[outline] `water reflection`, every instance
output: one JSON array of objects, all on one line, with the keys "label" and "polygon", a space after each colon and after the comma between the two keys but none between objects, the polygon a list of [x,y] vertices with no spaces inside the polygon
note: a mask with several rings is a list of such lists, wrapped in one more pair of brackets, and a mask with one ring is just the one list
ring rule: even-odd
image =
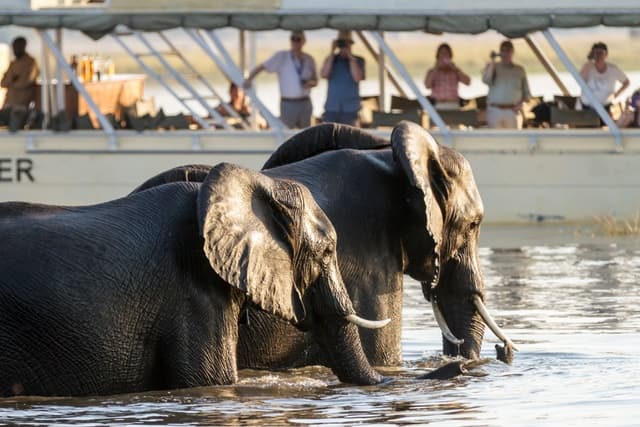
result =
[{"label": "water reflection", "polygon": [[[243,371],[237,385],[84,399],[57,399],[25,398],[0,400],[0,423],[39,426],[58,424],[90,426],[109,425],[408,425],[426,424],[440,426],[581,425],[636,425],[640,415],[640,388],[636,381],[640,367],[640,238],[591,238],[564,233],[559,240],[557,230],[536,227],[535,229],[490,231],[480,252],[488,295],[488,305],[494,316],[521,349],[512,367],[493,360],[479,368],[486,376],[464,376],[445,381],[415,380],[416,376],[442,363],[440,335],[417,282],[406,279],[403,327],[403,351],[405,362],[402,367],[383,369],[382,373],[394,380],[384,386],[356,387],[341,384],[326,368],[314,367],[284,372]],[[493,358],[493,343],[498,341],[487,331],[482,356]]]}]

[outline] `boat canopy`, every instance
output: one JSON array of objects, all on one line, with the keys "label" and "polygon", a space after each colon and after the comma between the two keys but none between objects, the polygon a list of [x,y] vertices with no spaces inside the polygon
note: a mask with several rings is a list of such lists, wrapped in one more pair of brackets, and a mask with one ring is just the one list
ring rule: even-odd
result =
[{"label": "boat canopy", "polygon": [[493,29],[508,37],[520,37],[532,32],[555,28],[575,28],[601,25],[631,27],[640,26],[640,3],[636,0],[617,0],[614,7],[599,0],[543,0],[524,6],[516,6],[513,0],[486,0],[481,2],[468,0],[427,0],[419,2],[412,0],[352,0],[348,2],[341,0],[233,0],[146,0],[142,2],[127,0],[106,0],[102,2],[75,0],[66,0],[71,6],[57,6],[61,1],[43,0],[33,0],[24,7],[24,0],[0,5],[0,25],[14,25],[43,29],[65,28],[81,31],[95,39],[110,33],[119,25],[125,25],[135,31],[161,31],[179,27],[212,30],[227,27],[253,31],[282,29],[289,30],[299,29],[308,30],[325,28],[382,31],[423,31],[431,33],[461,33],[474,34]]}]

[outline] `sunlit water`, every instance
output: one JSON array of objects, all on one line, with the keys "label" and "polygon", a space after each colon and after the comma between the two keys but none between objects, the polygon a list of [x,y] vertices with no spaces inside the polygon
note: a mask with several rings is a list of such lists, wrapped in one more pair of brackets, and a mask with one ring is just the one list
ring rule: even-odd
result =
[{"label": "sunlit water", "polygon": [[[403,350],[405,361],[402,367],[382,371],[393,381],[385,386],[357,387],[340,384],[327,369],[315,367],[291,372],[243,371],[238,385],[83,399],[49,399],[27,398],[0,400],[0,424],[39,425],[320,425],[418,425],[453,426],[512,426],[516,425],[635,426],[640,425],[640,291],[640,237],[606,238],[571,228],[534,226],[513,228],[484,228],[481,243],[481,253],[490,310],[520,349],[512,367],[493,360],[474,371],[475,375],[442,381],[416,380],[415,376],[443,363],[440,353],[440,335],[416,281],[406,279],[403,328]],[[495,338],[487,331],[482,356],[493,359]]]}]

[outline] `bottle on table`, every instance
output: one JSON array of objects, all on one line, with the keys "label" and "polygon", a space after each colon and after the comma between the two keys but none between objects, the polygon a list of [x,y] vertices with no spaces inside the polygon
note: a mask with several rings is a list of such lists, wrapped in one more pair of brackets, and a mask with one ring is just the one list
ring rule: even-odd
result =
[{"label": "bottle on table", "polygon": [[102,76],[102,65],[103,67],[102,60],[99,54],[94,57],[93,65],[93,69],[94,75],[96,81],[100,81]]},{"label": "bottle on table", "polygon": [[79,75],[78,71],[79,65],[77,58],[77,54],[76,56],[75,54],[71,56],[70,66],[74,74],[77,76]]},{"label": "bottle on table", "polygon": [[115,74],[115,65],[111,57],[107,57],[104,64],[104,71],[105,71],[108,78],[112,78]]}]

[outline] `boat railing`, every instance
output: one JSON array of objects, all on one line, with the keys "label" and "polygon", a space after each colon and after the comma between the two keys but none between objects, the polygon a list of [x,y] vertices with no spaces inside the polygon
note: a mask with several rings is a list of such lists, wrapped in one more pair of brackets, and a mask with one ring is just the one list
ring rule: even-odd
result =
[{"label": "boat railing", "polygon": [[[611,142],[610,151],[623,151],[623,133],[594,95],[555,38],[550,28],[541,32],[562,63],[579,85],[582,91],[606,127],[587,131],[571,131],[539,129],[526,129],[513,132],[500,130],[476,129],[461,131],[448,126],[440,113],[423,93],[409,72],[385,39],[382,31],[356,31],[365,46],[378,62],[380,73],[380,105],[384,105],[387,94],[385,83],[387,77],[401,95],[414,97],[420,108],[427,114],[435,133],[443,144],[458,146],[461,141],[484,140],[490,135],[502,141],[509,138],[526,139],[529,151],[537,151],[551,135],[565,137],[572,140],[576,134],[581,138],[602,140],[608,138]],[[255,127],[240,119],[240,129],[232,128],[227,121],[210,103],[213,98],[224,105],[224,101],[201,74],[195,73],[197,80],[211,92],[207,98],[164,57],[167,48],[179,58],[187,69],[195,70],[192,64],[171,43],[162,31],[154,31],[160,36],[152,39],[164,41],[163,49],[156,48],[147,33],[118,27],[110,35],[128,55],[132,57],[148,76],[154,79],[172,95],[189,113],[201,130],[193,131],[194,148],[200,146],[199,140],[209,138],[211,134],[220,135],[219,127],[232,134],[245,133],[255,133],[262,136],[264,140],[274,139],[274,146],[283,141],[290,132],[279,119],[264,104],[254,89],[248,89],[247,94],[253,105],[266,120],[271,130],[257,132]],[[55,30],[55,40],[51,30],[37,29],[43,44],[43,65],[41,69],[43,85],[42,94],[44,109],[49,103],[49,97],[56,97],[50,105],[64,108],[63,73],[84,100],[99,123],[108,143],[108,150],[119,150],[120,139],[129,134],[116,129],[105,116],[65,59],[60,46],[60,30]],[[215,30],[183,28],[184,32],[229,81],[242,86],[246,72],[245,65],[236,62]],[[526,41],[554,79],[563,94],[568,94],[555,69],[532,39],[526,35]],[[46,50],[52,54],[56,62],[57,92],[43,86],[51,84],[53,75],[48,65]],[[126,41],[125,37],[134,37],[146,48],[146,53],[135,52]],[[168,74],[190,95],[186,97],[179,94],[166,79]],[[152,56],[161,66],[160,73],[145,63],[144,56]],[[74,6],[84,2],[58,1],[58,7],[65,5]],[[194,100],[207,115],[201,114],[191,105]],[[24,135],[28,144],[36,138],[34,133]],[[52,4],[57,2],[33,1],[34,5]],[[400,82],[410,89],[405,91]],[[45,117],[50,116],[50,112],[45,110]],[[377,53],[373,47],[374,42],[378,48]],[[246,54],[241,51],[241,59]],[[42,135],[54,135],[46,132]],[[154,135],[150,132],[144,135]]]}]

